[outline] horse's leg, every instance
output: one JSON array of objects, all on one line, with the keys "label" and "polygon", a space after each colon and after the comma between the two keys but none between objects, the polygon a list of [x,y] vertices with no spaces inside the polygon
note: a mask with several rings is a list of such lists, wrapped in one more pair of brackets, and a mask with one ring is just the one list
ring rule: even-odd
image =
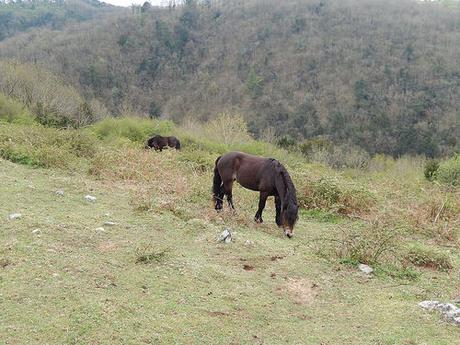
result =
[{"label": "horse's leg", "polygon": [[282,225],[281,222],[281,200],[279,196],[280,195],[275,195],[275,202],[276,212],[276,216],[275,221],[276,219],[276,223],[279,227]]},{"label": "horse's leg", "polygon": [[259,206],[258,210],[255,215],[255,218],[254,218],[257,223],[261,223],[263,222],[262,215],[263,210],[265,207],[266,201],[268,197],[268,193],[264,192],[260,192]]},{"label": "horse's leg", "polygon": [[229,180],[231,181],[226,181],[223,185],[223,189],[225,194],[227,197],[228,204],[230,208],[234,210],[235,209],[233,203],[232,196],[232,192],[233,180]]}]

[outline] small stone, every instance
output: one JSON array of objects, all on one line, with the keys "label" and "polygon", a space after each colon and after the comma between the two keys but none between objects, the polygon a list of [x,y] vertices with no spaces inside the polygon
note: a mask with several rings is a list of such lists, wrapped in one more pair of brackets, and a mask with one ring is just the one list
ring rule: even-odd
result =
[{"label": "small stone", "polygon": [[23,216],[19,213],[14,213],[9,215],[9,219],[12,220],[21,219],[22,217]]},{"label": "small stone", "polygon": [[249,240],[246,240],[245,242],[245,246],[250,246],[248,247],[253,246],[254,246],[254,242]]},{"label": "small stone", "polygon": [[58,190],[54,193],[58,196],[59,196],[63,197],[64,195],[64,191],[60,190]]},{"label": "small stone", "polygon": [[99,227],[95,229],[95,231],[100,232],[106,232],[106,231],[103,227]]},{"label": "small stone", "polygon": [[374,271],[373,270],[370,266],[363,264],[359,264],[358,267],[358,269],[362,272],[366,274],[370,274]]},{"label": "small stone", "polygon": [[232,240],[232,236],[231,229],[229,228],[225,228],[223,232],[221,234],[218,239],[219,242],[230,243]]},{"label": "small stone", "polygon": [[32,229],[32,234],[37,235],[41,234],[41,230],[39,229],[34,229],[33,231]]},{"label": "small stone", "polygon": [[113,226],[118,225],[118,223],[111,221],[107,221],[102,225],[109,226]]},{"label": "small stone", "polygon": [[57,277],[60,275],[57,273],[53,273],[53,277]]},{"label": "small stone", "polygon": [[84,199],[90,202],[95,202],[97,199],[95,196],[87,195],[83,198],[86,198]]}]

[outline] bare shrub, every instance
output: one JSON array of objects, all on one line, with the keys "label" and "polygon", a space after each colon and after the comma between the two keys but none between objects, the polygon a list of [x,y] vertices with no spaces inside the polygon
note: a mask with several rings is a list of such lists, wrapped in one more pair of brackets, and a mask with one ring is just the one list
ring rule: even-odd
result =
[{"label": "bare shrub", "polygon": [[367,224],[347,224],[339,227],[339,231],[334,238],[321,238],[317,239],[318,249],[319,254],[331,258],[336,258],[342,262],[355,264],[360,263],[372,264],[381,263],[393,263],[398,261],[399,242],[402,232],[402,228],[396,226],[391,222],[389,222],[384,219],[376,219]]}]

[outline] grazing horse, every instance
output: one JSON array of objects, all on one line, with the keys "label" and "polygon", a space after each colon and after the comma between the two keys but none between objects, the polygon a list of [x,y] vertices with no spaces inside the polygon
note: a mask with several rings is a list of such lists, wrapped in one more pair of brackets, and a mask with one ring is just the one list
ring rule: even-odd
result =
[{"label": "grazing horse", "polygon": [[179,139],[173,136],[165,137],[158,135],[156,135],[149,139],[148,140],[145,147],[146,149],[153,148],[157,151],[162,151],[164,147],[168,146],[177,149],[178,151],[181,147]]},{"label": "grazing horse", "polygon": [[215,164],[213,184],[213,199],[215,204],[215,208],[218,212],[222,209],[224,195],[226,195],[229,206],[234,209],[232,197],[232,187],[235,180],[241,185],[246,188],[255,191],[260,191],[259,207],[255,216],[255,221],[259,223],[263,223],[262,214],[268,196],[274,196],[276,209],[276,224],[284,229],[284,234],[289,237],[293,237],[293,228],[298,218],[298,207],[295,188],[288,172],[280,162],[271,158],[263,158],[239,152],[231,152],[217,158]]}]

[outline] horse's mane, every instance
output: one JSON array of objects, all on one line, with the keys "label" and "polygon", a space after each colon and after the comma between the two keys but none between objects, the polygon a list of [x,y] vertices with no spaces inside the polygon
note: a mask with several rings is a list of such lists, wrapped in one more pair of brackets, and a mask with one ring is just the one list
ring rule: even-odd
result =
[{"label": "horse's mane", "polygon": [[297,219],[298,206],[297,203],[296,190],[292,180],[288,172],[282,164],[273,158],[272,162],[274,166],[276,174],[275,175],[275,180],[280,179],[285,189],[283,204],[284,204],[285,215],[290,221],[292,225]]}]

